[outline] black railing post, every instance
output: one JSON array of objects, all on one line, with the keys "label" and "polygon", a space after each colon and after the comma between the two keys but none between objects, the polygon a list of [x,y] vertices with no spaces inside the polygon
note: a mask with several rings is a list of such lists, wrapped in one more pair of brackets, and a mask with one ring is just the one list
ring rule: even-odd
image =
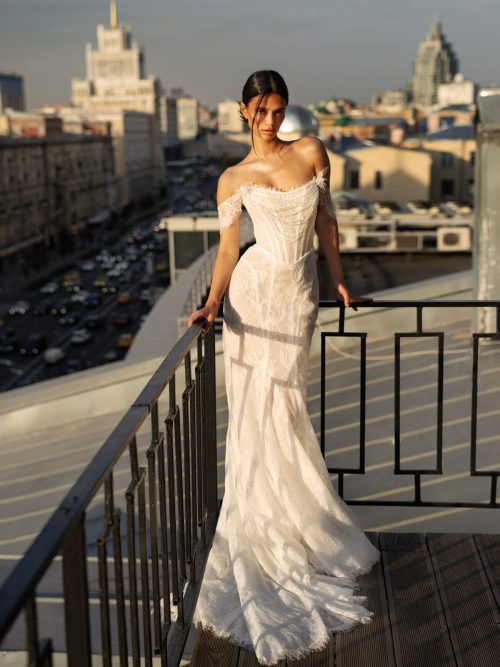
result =
[{"label": "black railing post", "polygon": [[207,513],[214,515],[217,511],[217,449],[216,416],[216,388],[215,365],[215,335],[213,325],[205,337],[205,394],[204,399],[206,407],[206,423],[207,427],[206,440],[206,467]]},{"label": "black railing post", "polygon": [[65,608],[66,647],[68,663],[68,667],[90,667],[91,663],[90,619],[89,613],[85,531],[84,525],[85,513],[83,513],[67,535],[62,548],[63,580]]}]

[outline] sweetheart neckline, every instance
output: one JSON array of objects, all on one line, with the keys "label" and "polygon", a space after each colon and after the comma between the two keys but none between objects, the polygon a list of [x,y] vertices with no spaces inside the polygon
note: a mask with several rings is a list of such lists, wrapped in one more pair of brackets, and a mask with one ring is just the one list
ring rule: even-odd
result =
[{"label": "sweetheart neckline", "polygon": [[263,185],[253,182],[246,182],[241,184],[236,190],[237,193],[241,188],[246,187],[252,187],[263,190],[268,190],[284,194],[301,189],[314,182],[316,182],[316,184],[318,180],[326,180],[320,171],[320,174],[316,174],[304,183],[293,186],[287,190],[282,190],[273,186],[267,186]]}]

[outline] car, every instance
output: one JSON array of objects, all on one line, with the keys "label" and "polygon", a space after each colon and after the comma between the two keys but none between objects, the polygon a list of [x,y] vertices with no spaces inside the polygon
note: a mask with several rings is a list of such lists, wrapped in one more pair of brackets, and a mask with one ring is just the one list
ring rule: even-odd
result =
[{"label": "car", "polygon": [[105,363],[107,363],[116,361],[121,358],[120,354],[118,352],[114,350],[110,350],[103,355],[102,360]]},{"label": "car", "polygon": [[131,292],[127,291],[119,294],[117,298],[117,302],[121,304],[125,304],[130,302],[132,300],[132,296]]},{"label": "car", "polygon": [[128,332],[126,333],[121,333],[116,342],[116,347],[121,348],[129,348],[132,344],[134,337],[133,333]]},{"label": "car", "polygon": [[20,353],[26,355],[35,355],[39,354],[42,350],[46,348],[47,342],[47,338],[45,334],[32,333],[27,336],[21,343],[19,349]]},{"label": "car", "polygon": [[59,288],[58,284],[55,282],[51,281],[51,282],[46,283],[39,289],[40,293],[45,294],[52,294],[56,292]]},{"label": "car", "polygon": [[87,272],[89,271],[93,271],[95,268],[95,262],[91,261],[92,260],[88,260],[83,262],[82,261],[81,268],[82,270]]},{"label": "car", "polygon": [[51,313],[55,315],[64,315],[68,313],[72,309],[72,305],[68,298],[59,302],[53,305],[51,309]]},{"label": "car", "polygon": [[140,297],[140,301],[144,301],[149,303],[152,297],[153,293],[151,288],[145,288],[141,290]]},{"label": "car", "polygon": [[99,288],[104,287],[108,284],[108,280],[105,278],[101,276],[100,276],[93,281],[93,286]]},{"label": "car", "polygon": [[102,327],[104,323],[102,316],[98,315],[89,315],[83,323],[87,329],[93,330]]},{"label": "car", "polygon": [[80,319],[78,315],[69,313],[70,314],[63,315],[58,321],[60,325],[65,326],[71,326],[75,324]]},{"label": "car", "polygon": [[132,323],[132,315],[130,312],[126,312],[118,315],[114,318],[113,323],[117,326],[126,326]]},{"label": "car", "polygon": [[63,348],[59,347],[53,347],[45,350],[44,355],[44,360],[46,364],[52,365],[57,363],[65,357],[65,352]]},{"label": "car", "polygon": [[22,300],[15,302],[9,309],[9,315],[25,315],[30,309],[30,303],[26,301]]},{"label": "car", "polygon": [[84,302],[84,306],[92,308],[97,307],[102,303],[101,295],[97,292],[89,292]]},{"label": "car", "polygon": [[32,313],[36,316],[45,315],[51,312],[52,305],[52,301],[45,299],[36,302],[32,309]]},{"label": "car", "polygon": [[0,352],[8,353],[16,350],[19,344],[18,337],[16,333],[13,328],[7,327],[3,327],[0,331]]},{"label": "car", "polygon": [[71,295],[70,300],[73,303],[79,303],[84,304],[89,294],[88,290],[81,290]]},{"label": "car", "polygon": [[70,340],[71,344],[84,344],[88,342],[92,338],[92,334],[85,328],[77,329],[73,332]]}]

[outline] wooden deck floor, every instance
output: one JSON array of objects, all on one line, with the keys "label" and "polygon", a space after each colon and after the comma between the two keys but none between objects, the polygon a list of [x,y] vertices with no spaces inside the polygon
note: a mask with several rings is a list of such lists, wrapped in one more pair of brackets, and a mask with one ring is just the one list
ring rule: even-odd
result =
[{"label": "wooden deck floor", "polygon": [[[371,623],[357,626],[349,632],[332,635],[328,647],[303,659],[280,661],[278,666],[293,665],[297,667],[357,667],[408,666],[437,667],[441,666],[500,667],[500,534],[396,533],[366,533],[382,552],[382,558],[369,573],[359,578],[362,588],[359,593],[368,596],[368,607],[376,613]],[[249,667],[260,664],[252,652],[215,637],[208,630],[198,633],[190,665],[194,667]]]}]

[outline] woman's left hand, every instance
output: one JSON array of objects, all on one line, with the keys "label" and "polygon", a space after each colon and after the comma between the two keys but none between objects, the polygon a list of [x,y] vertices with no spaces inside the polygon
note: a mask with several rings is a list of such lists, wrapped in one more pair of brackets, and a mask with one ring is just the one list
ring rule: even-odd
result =
[{"label": "woman's left hand", "polygon": [[357,308],[354,304],[356,303],[373,301],[373,298],[369,297],[360,297],[352,296],[345,285],[340,284],[337,289],[338,299],[343,301],[346,308],[351,307],[357,312]]}]

